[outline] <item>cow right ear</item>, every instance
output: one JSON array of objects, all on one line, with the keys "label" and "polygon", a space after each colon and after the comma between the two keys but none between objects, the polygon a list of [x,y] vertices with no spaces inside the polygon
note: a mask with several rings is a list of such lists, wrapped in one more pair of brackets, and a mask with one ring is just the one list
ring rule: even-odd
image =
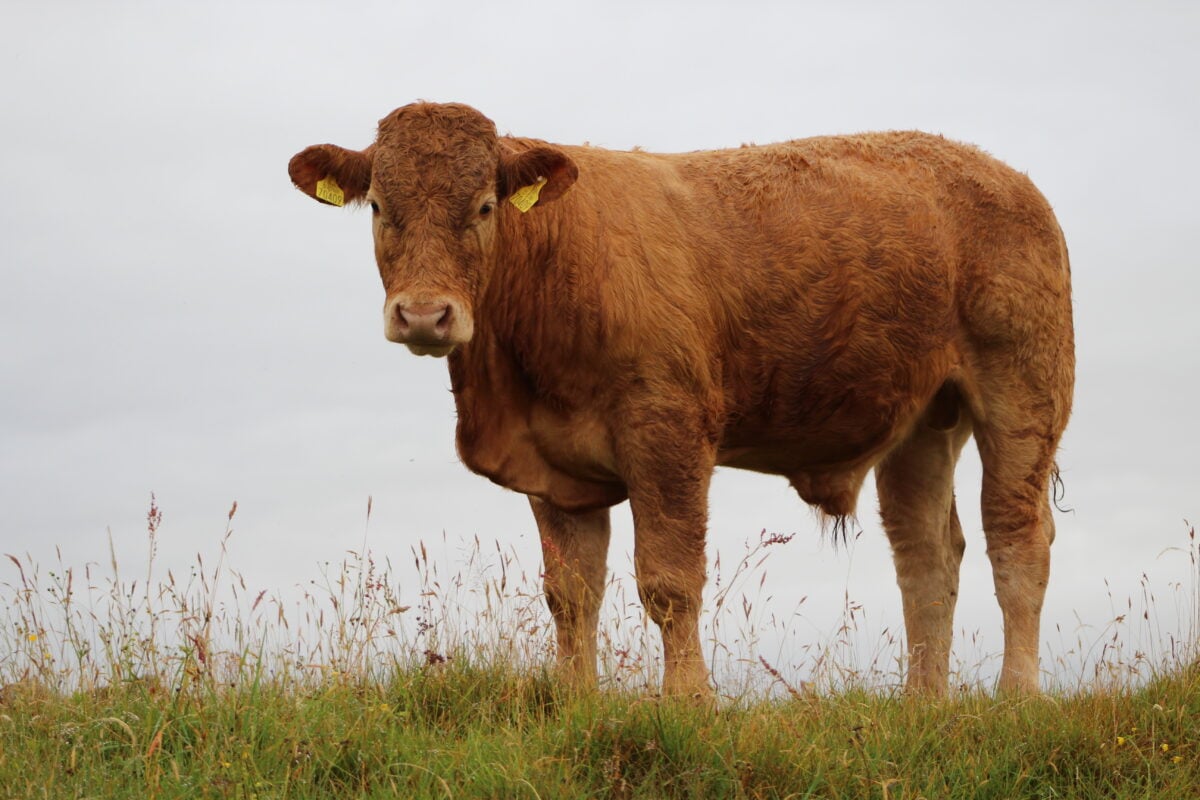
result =
[{"label": "cow right ear", "polygon": [[323,203],[339,206],[364,200],[370,187],[371,171],[371,148],[361,151],[350,150],[330,144],[322,144],[309,147],[292,157],[289,163],[288,170],[292,181],[301,191]]}]

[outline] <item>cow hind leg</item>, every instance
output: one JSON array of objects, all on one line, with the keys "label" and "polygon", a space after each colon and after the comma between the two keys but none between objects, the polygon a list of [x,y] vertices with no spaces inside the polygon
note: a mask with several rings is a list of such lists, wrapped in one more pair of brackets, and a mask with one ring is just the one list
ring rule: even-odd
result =
[{"label": "cow hind leg", "polygon": [[597,632],[600,606],[605,586],[607,554],[610,536],[609,512],[608,508],[582,513],[567,512],[537,498],[530,497],[530,502],[538,527],[543,550],[545,597],[555,623],[557,644],[556,661],[560,676],[567,682],[584,689],[594,686],[597,680]]},{"label": "cow hind leg", "polygon": [[903,606],[908,654],[906,688],[913,692],[941,694],[947,689],[953,618],[958,593],[959,570],[965,543],[956,510],[953,485],[954,470],[959,454],[971,431],[969,419],[956,413],[949,417],[936,401],[908,437],[876,467],[876,480],[882,520],[891,545]]},{"label": "cow hind leg", "polygon": [[982,517],[998,602],[1002,612],[1004,631],[1004,654],[999,686],[1000,692],[1038,692],[1039,668],[1040,617],[1049,576],[1050,548],[1054,535],[1049,498],[1049,486],[1059,431],[1029,424],[1017,428],[992,425],[977,432],[983,470]]},{"label": "cow hind leg", "polygon": [[1005,230],[998,218],[989,238],[994,242],[1008,241],[993,263],[978,262],[980,281],[964,287],[960,311],[971,349],[966,364],[967,403],[971,409],[983,472],[981,504],[983,526],[1004,628],[1004,655],[999,682],[1000,692],[1037,692],[1039,681],[1040,618],[1049,575],[1053,522],[1050,515],[1050,481],[1055,472],[1055,454],[1071,410],[1074,378],[1073,330],[1066,248],[1051,216],[1039,234],[1035,226]]}]

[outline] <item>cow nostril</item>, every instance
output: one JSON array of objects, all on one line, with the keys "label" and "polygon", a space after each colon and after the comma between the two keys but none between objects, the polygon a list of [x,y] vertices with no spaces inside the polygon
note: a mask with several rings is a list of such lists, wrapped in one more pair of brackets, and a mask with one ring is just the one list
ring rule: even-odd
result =
[{"label": "cow nostril", "polygon": [[410,315],[401,305],[395,305],[393,315],[396,328],[401,332],[407,332],[410,327]]},{"label": "cow nostril", "polygon": [[450,326],[452,317],[452,310],[451,306],[447,305],[436,321],[434,328],[435,332],[439,334],[443,334],[447,332]]}]

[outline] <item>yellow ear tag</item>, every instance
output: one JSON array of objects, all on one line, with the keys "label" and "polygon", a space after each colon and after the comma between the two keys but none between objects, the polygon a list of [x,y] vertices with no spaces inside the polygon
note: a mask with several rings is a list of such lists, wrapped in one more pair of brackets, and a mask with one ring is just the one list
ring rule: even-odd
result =
[{"label": "yellow ear tag", "polygon": [[315,190],[316,197],[326,202],[336,206],[344,206],[345,200],[343,191],[331,175],[326,177],[317,182]]},{"label": "yellow ear tag", "polygon": [[522,213],[526,212],[536,204],[541,190],[549,180],[542,178],[535,184],[523,187],[512,194],[509,199],[511,203],[517,207]]}]

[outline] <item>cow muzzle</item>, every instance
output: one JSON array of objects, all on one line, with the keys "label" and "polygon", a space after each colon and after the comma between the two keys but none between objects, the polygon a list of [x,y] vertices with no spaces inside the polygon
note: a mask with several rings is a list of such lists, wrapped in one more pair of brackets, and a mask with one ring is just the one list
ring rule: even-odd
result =
[{"label": "cow muzzle", "polygon": [[384,310],[385,336],[389,341],[404,344],[416,355],[446,356],[458,345],[469,341],[474,330],[469,317],[455,301],[443,298],[429,300],[413,301],[404,297],[389,298]]}]

